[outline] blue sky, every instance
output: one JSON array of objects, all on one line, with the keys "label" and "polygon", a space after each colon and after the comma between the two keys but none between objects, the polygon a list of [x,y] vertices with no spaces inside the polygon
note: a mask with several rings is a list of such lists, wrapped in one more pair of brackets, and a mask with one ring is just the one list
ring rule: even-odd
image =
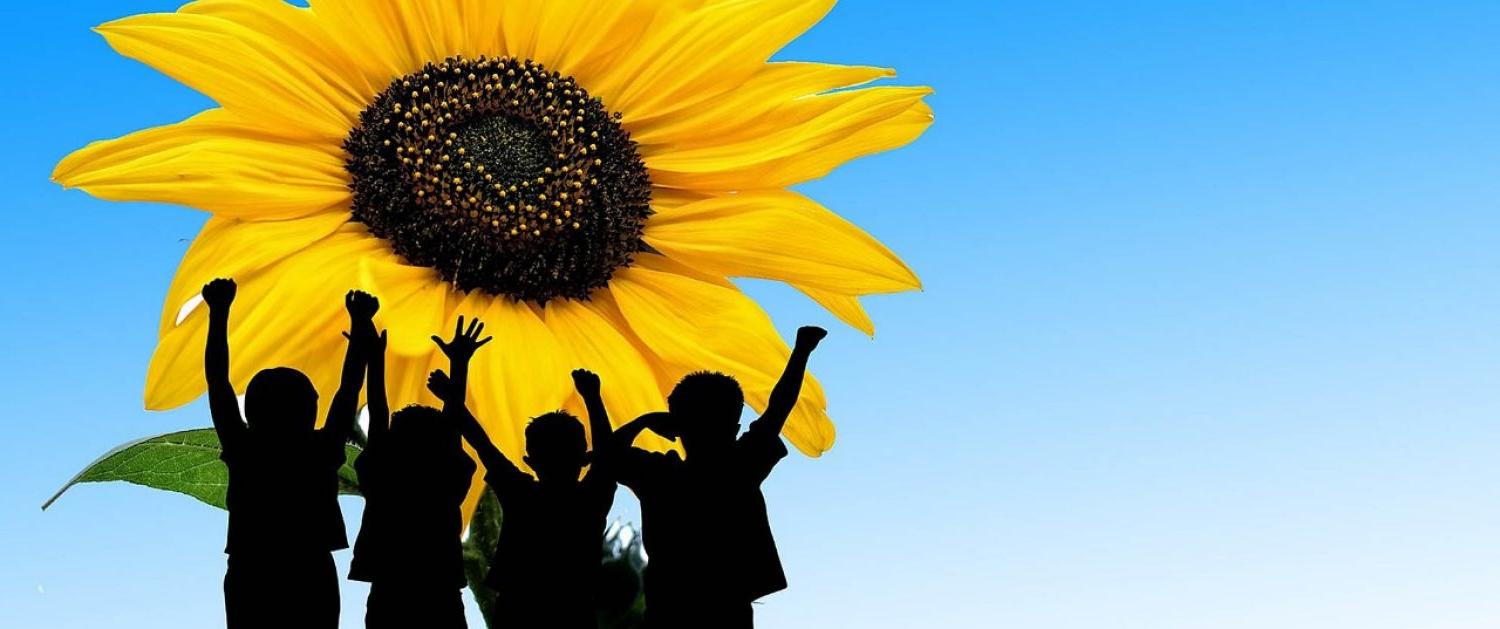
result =
[{"label": "blue sky", "polygon": [[[793,457],[774,474],[766,491],[792,587],[758,607],[762,627],[1295,628],[1432,629],[1490,627],[1500,615],[1500,394],[1500,211],[1499,5],[1491,2],[927,2],[847,0],[780,58],[896,66],[900,82],[933,85],[937,124],[911,148],[862,160],[803,188],[891,245],[925,279],[925,292],[869,299],[879,336],[869,342],[782,286],[746,282],[787,334],[803,321],[829,325],[835,332],[814,359],[841,431],[838,446],[819,461]],[[182,118],[206,106],[205,99],[110,50],[88,27],[130,13],[174,9],[173,1],[86,1],[13,5],[2,28],[8,80],[0,170],[8,207],[1,213],[0,396],[9,407],[0,471],[0,627],[199,627],[219,613],[223,515],[189,499],[121,484],[79,487],[44,514],[36,507],[83,463],[125,439],[208,423],[201,403],[163,414],[139,410],[159,304],[178,259],[206,215],[179,207],[105,203],[46,182],[53,163],[84,142]],[[345,627],[358,627],[363,590],[347,585]],[[636,518],[631,499],[621,499],[620,517]]]}]

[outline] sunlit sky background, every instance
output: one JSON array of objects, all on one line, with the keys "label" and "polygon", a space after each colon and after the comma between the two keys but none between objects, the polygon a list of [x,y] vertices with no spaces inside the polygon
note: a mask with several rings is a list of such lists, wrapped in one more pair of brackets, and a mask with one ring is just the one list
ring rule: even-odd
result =
[{"label": "sunlit sky background", "polygon": [[[836,449],[818,461],[792,456],[765,489],[792,587],[757,607],[762,627],[1013,627],[1030,629],[1305,628],[1477,628],[1500,624],[1500,235],[1500,4],[1492,2],[845,2],[779,58],[896,66],[900,82],[934,85],[938,124],[911,148],[862,160],[803,188],[891,245],[924,277],[926,291],[867,300],[879,329],[874,342],[837,323],[787,287],[746,282],[787,334],[806,321],[835,330],[814,360],[841,431]],[[183,118],[209,105],[204,98],[113,52],[88,27],[130,13],[175,9],[173,0],[10,3],[1,27],[7,77],[0,107],[0,180],[6,205],[0,217],[0,393],[6,416],[0,466],[0,627],[213,627],[220,621],[224,514],[181,496],[121,484],[80,486],[43,514],[37,506],[96,454],[130,438],[208,424],[202,403],[164,414],[141,411],[142,386],[162,297],[179,258],[206,215],[186,208],[102,202],[46,181],[54,162],[85,142]],[[346,583],[344,627],[360,627],[364,587]],[[619,517],[636,519],[634,501],[622,490]]]}]

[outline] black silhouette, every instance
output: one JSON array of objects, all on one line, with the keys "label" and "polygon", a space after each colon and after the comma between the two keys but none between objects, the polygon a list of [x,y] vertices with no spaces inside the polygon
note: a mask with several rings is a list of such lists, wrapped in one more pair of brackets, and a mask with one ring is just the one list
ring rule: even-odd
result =
[{"label": "black silhouette", "polygon": [[[526,428],[526,454],[523,460],[535,471],[536,480],[518,469],[490,442],[481,426],[462,404],[467,365],[454,358],[451,378],[440,370],[433,372],[428,386],[445,401],[445,411],[458,417],[465,437],[487,468],[486,480],[500,502],[505,519],[486,584],[498,592],[498,605],[507,627],[519,629],[594,629],[597,625],[594,595],[601,575],[600,546],[616,486],[608,457],[589,454],[581,421],[566,411],[553,411],[534,418]],[[594,373],[579,369],[572,373],[575,385],[585,401],[592,440],[598,446],[610,440],[611,428],[600,394],[600,381]],[[588,473],[579,480],[584,466],[592,464]]]},{"label": "black silhouette", "polygon": [[[369,431],[367,445],[355,464],[366,506],[360,533],[356,541],[349,578],[371,583],[366,612],[366,626],[371,629],[424,627],[445,629],[465,627],[461,591],[465,584],[462,561],[462,505],[476,466],[463,450],[459,433],[452,417],[428,406],[411,405],[389,417],[384,380],[385,332],[370,342],[372,353],[368,368]],[[433,337],[454,363],[466,363],[475,350],[489,340],[477,341],[482,326],[476,321],[465,332],[461,320],[450,343]]]},{"label": "black silhouette", "polygon": [[230,279],[217,279],[204,286],[201,294],[209,309],[209,328],[204,361],[211,412],[229,474],[226,502],[229,513],[227,544],[228,564],[224,584],[227,626],[231,629],[261,628],[290,624],[301,627],[336,627],[339,614],[338,580],[330,552],[348,547],[337,497],[337,471],[344,461],[344,443],[354,423],[363,376],[365,344],[373,334],[372,318],[379,303],[368,294],[352,290],[344,299],[351,321],[350,345],[346,353],[340,386],[331,403],[323,429],[315,429],[318,394],[305,374],[285,366],[257,372],[246,389],[244,422],[229,375],[228,320],[237,285]]},{"label": "black silhouette", "polygon": [[[827,331],[810,326],[801,328],[784,373],[774,387],[764,413],[741,436],[739,419],[744,403],[742,390],[732,376],[701,371],[682,378],[668,398],[669,412],[647,414],[616,430],[613,444],[616,476],[640,499],[643,521],[642,539],[649,557],[645,575],[646,623],[651,629],[748,628],[753,626],[752,601],[787,587],[769,524],[765,501],[760,486],[777,462],[789,453],[779,435],[799,396],[808,358]],[[687,458],[635,449],[630,444],[646,428],[681,442]]]}]

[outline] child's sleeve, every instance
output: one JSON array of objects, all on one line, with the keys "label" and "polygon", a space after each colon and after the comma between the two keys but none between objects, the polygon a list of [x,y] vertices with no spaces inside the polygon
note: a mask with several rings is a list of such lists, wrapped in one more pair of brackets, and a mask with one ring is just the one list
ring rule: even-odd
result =
[{"label": "child's sleeve", "polygon": [[752,431],[743,435],[736,444],[748,477],[758,482],[763,482],[777,464],[790,453],[780,435],[766,431]]}]

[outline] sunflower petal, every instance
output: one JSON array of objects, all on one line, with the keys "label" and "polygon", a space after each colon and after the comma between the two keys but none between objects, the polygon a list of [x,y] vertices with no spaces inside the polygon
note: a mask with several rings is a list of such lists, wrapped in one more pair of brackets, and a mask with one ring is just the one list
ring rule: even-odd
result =
[{"label": "sunflower petal", "polygon": [[761,172],[768,181],[778,181],[800,183],[822,177],[846,162],[859,157],[890,150],[906,145],[922,135],[933,122],[932,109],[924,102],[919,102],[897,116],[881,123],[859,130],[838,141],[823,147],[820,151],[794,155],[767,165]]},{"label": "sunflower petal", "polygon": [[348,221],[348,213],[324,212],[306,218],[282,221],[250,221],[214,216],[208,220],[183,257],[167,293],[159,325],[159,334],[166,335],[186,314],[181,311],[199,292],[202,286],[214,278],[227,277],[243,282],[248,280],[262,270],[326,237]]},{"label": "sunflower petal", "polygon": [[[368,235],[360,225],[347,224],[330,237],[279,262],[241,283],[228,325],[231,360],[230,380],[242,392],[252,376],[264,367],[289,366],[303,371],[313,382],[325,403],[330,400],[339,375],[339,356],[344,343],[343,294],[358,281],[358,258],[384,245]],[[148,370],[145,397],[147,409],[162,410],[182,406],[204,393],[203,356],[207,319],[204,309],[197,309],[160,339]]]},{"label": "sunflower petal", "polygon": [[667,23],[684,10],[689,2],[653,0],[630,2],[599,2],[595,0],[526,0],[502,3],[506,10],[502,23],[504,30],[504,50],[508,55],[533,59],[556,71],[573,76],[584,86],[597,84],[602,76],[620,70],[619,58],[639,43],[643,35],[656,24]]},{"label": "sunflower petal", "polygon": [[710,142],[722,144],[767,133],[767,129],[799,123],[832,106],[826,98],[815,107],[808,107],[808,98],[834,89],[845,88],[896,75],[893,70],[886,68],[799,62],[768,63],[738,88],[671,116],[626,125],[633,140],[643,145],[665,144],[688,145]]},{"label": "sunflower petal", "polygon": [[[616,273],[609,290],[632,331],[678,376],[700,369],[719,370],[737,378],[744,389],[747,402],[758,411],[762,411],[790,353],[762,309],[740,291],[703,282],[692,278],[633,266]],[[800,451],[814,457],[832,447],[834,428],[825,411],[826,399],[816,380],[809,375],[805,380],[802,394],[783,432]]]},{"label": "sunflower petal", "polygon": [[736,88],[759,70],[770,56],[821,19],[834,4],[832,0],[732,0],[707,3],[647,31],[640,42],[619,59],[612,71],[589,82],[590,93],[602,97],[611,108],[622,113],[627,121],[641,121],[669,114]]},{"label": "sunflower petal", "polygon": [[856,296],[837,293],[793,284],[793,286],[845,323],[869,336],[874,337],[874,324],[866,312]]},{"label": "sunflower petal", "polygon": [[391,352],[408,357],[428,356],[436,349],[430,338],[433,334],[442,334],[452,325],[450,310],[461,302],[464,296],[439,277],[436,271],[428,267],[407,264],[391,251],[385,249],[360,260],[360,286],[380,299],[381,306],[378,323],[387,327]]},{"label": "sunflower petal", "polygon": [[331,98],[346,105],[369,102],[378,91],[385,88],[391,77],[385,73],[373,71],[329,32],[326,23],[308,9],[291,5],[281,0],[197,0],[179,8],[180,12],[206,15],[228,21],[276,41],[307,64],[307,68],[321,80],[327,88],[338,92]]},{"label": "sunflower petal", "polygon": [[616,327],[581,301],[558,301],[549,304],[543,311],[544,322],[555,335],[573,361],[571,368],[582,368],[599,373],[602,382],[605,404],[613,424],[618,426],[644,413],[665,408],[665,401],[655,374],[647,360]]},{"label": "sunflower petal", "polygon": [[337,68],[319,67],[318,57],[258,29],[210,14],[183,12],[136,15],[107,23],[95,28],[118,53],[146,64],[215,100],[223,107],[266,129],[290,138],[339,143],[347,133],[366,103],[357,98],[357,91],[329,82],[345,75]]},{"label": "sunflower petal", "polygon": [[[876,87],[813,97],[813,104],[833,106],[813,117],[795,122],[767,135],[719,145],[692,147],[654,147],[642,152],[655,185],[710,190],[731,190],[785,187],[820,177],[853,158],[896,147],[915,138],[932,118],[920,100],[932,90],[925,87]],[[927,111],[924,124],[910,130],[909,113],[915,109]],[[901,128],[905,133],[890,133],[886,127]]]},{"label": "sunflower petal", "polygon": [[409,405],[418,404],[436,408],[441,408],[441,401],[427,389],[426,385],[429,374],[435,369],[447,369],[447,359],[439,352],[435,350],[425,354],[405,356],[391,354],[386,357],[386,379],[387,401],[390,409],[395,410]]},{"label": "sunflower petal", "polygon": [[344,43],[354,61],[377,88],[384,88],[376,77],[385,76],[387,81],[419,69],[422,63],[432,60],[417,50],[428,40],[425,34],[414,32],[417,25],[404,18],[403,10],[409,3],[378,0],[310,0],[309,8],[333,39]]},{"label": "sunflower petal", "polygon": [[349,195],[342,158],[320,148],[316,143],[290,143],[255,133],[245,123],[221,110],[210,110],[182,122],[137,132],[117,139],[95,142],[65,157],[55,168],[51,178],[65,187],[76,187],[102,199],[161,202],[194,207],[224,216],[257,219],[280,219],[302,217],[348,203]]},{"label": "sunflower petal", "polygon": [[[524,429],[530,418],[561,407],[572,391],[568,373],[572,361],[532,307],[503,298],[485,298],[491,303],[480,314],[486,326],[485,334],[494,336],[495,340],[475,355],[469,387],[473,412],[486,429],[491,441],[521,467],[524,450]],[[460,312],[471,310],[466,306],[460,306]]]},{"label": "sunflower petal", "polygon": [[648,223],[644,239],[659,252],[695,269],[726,275],[771,279],[849,295],[903,291],[921,287],[918,279],[891,251],[857,227],[800,194],[782,190],[758,190],[708,199],[659,212]]}]

